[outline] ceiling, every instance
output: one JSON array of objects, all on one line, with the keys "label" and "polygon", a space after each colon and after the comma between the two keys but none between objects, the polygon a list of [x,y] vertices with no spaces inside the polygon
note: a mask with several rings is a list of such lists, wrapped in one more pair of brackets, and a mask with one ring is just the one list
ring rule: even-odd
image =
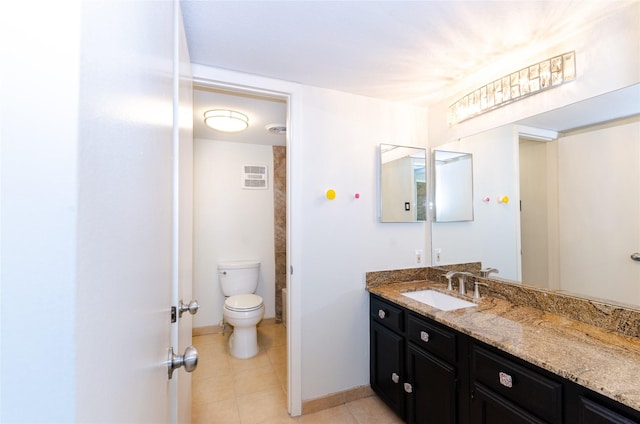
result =
[{"label": "ceiling", "polygon": [[[183,16],[191,60],[194,63],[394,101],[401,101],[427,107],[479,85],[507,70],[517,69],[523,61],[537,54],[545,55],[550,47],[591,27],[599,20],[638,1],[576,0],[533,1],[254,1],[182,0]],[[209,99],[204,96],[195,96],[196,122]],[[228,99],[214,97],[209,101],[222,103]],[[199,129],[193,128],[197,138]]]}]

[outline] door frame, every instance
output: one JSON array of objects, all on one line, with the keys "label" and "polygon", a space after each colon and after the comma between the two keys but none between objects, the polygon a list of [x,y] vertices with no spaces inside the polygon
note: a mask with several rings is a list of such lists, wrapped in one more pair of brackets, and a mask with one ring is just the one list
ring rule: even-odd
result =
[{"label": "door frame", "polygon": [[[299,237],[300,220],[301,214],[294,213],[300,202],[301,186],[295,182],[294,176],[299,175],[302,169],[299,163],[301,146],[294,142],[295,129],[301,128],[301,95],[299,85],[252,75],[241,74],[193,64],[193,86],[200,86],[242,94],[257,95],[286,101],[286,169],[287,235],[286,239],[287,249],[286,257],[287,269],[286,323],[287,335],[287,369],[288,373],[287,408],[290,416],[298,416],[302,414],[301,343],[301,291],[299,282],[301,278],[301,241]],[[297,274],[292,274],[295,268]]]}]

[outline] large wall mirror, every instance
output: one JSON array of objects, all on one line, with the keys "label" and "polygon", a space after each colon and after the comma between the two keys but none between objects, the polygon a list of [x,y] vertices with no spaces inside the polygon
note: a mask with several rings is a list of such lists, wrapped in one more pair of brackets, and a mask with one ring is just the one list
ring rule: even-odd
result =
[{"label": "large wall mirror", "polygon": [[427,210],[426,169],[426,149],[422,148],[410,147],[387,144],[380,144],[380,222],[411,222],[426,221]]},{"label": "large wall mirror", "polygon": [[433,174],[433,221],[440,222],[473,221],[473,175],[472,154],[463,152],[432,150]]},{"label": "large wall mirror", "polygon": [[[499,273],[495,277],[575,294],[581,297],[593,298],[640,308],[640,261],[634,260],[632,256],[640,250],[640,103],[640,84],[596,97],[509,125],[493,129],[437,147],[474,153],[474,222],[432,223],[432,242],[434,266],[480,261],[483,267],[499,268]],[[509,202],[499,202],[505,195]],[[537,133],[536,128],[546,130]]]}]

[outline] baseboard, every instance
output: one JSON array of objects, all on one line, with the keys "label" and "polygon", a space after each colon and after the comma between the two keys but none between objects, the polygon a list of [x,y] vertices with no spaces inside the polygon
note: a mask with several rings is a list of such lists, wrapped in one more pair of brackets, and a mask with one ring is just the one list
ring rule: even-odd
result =
[{"label": "baseboard", "polygon": [[[218,325],[212,325],[214,326],[192,327],[192,336],[200,336],[212,334],[218,334],[223,332],[222,326]],[[277,323],[276,318],[264,318],[258,325],[258,327],[266,325],[273,325]]]},{"label": "baseboard", "polygon": [[345,404],[346,403],[374,395],[373,390],[367,385],[328,395],[323,397],[304,401],[302,403],[302,415],[313,413],[321,410],[328,409]]}]

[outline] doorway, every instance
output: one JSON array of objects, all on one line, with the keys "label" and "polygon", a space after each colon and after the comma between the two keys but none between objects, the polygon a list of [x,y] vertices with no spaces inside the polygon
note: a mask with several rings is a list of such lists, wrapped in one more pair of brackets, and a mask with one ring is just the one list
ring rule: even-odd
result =
[{"label": "doorway", "polygon": [[[194,318],[194,335],[223,332],[222,311],[224,298],[219,287],[216,269],[219,261],[254,259],[261,261],[260,279],[257,292],[265,301],[265,316],[261,325],[280,324],[285,316],[286,302],[283,292],[287,285],[287,197],[287,135],[288,98],[284,96],[230,89],[214,85],[194,83],[193,125],[194,131],[194,296],[200,300],[201,310]],[[249,128],[238,133],[223,133],[204,126],[204,114],[207,110],[223,108],[241,112],[249,117]],[[265,168],[265,179],[261,187],[246,187],[242,169],[248,166]]]},{"label": "doorway", "polygon": [[560,289],[557,262],[552,258],[557,257],[558,242],[557,238],[558,208],[557,140],[543,141],[520,137],[519,142],[519,170],[521,259],[522,281],[549,288]]}]

